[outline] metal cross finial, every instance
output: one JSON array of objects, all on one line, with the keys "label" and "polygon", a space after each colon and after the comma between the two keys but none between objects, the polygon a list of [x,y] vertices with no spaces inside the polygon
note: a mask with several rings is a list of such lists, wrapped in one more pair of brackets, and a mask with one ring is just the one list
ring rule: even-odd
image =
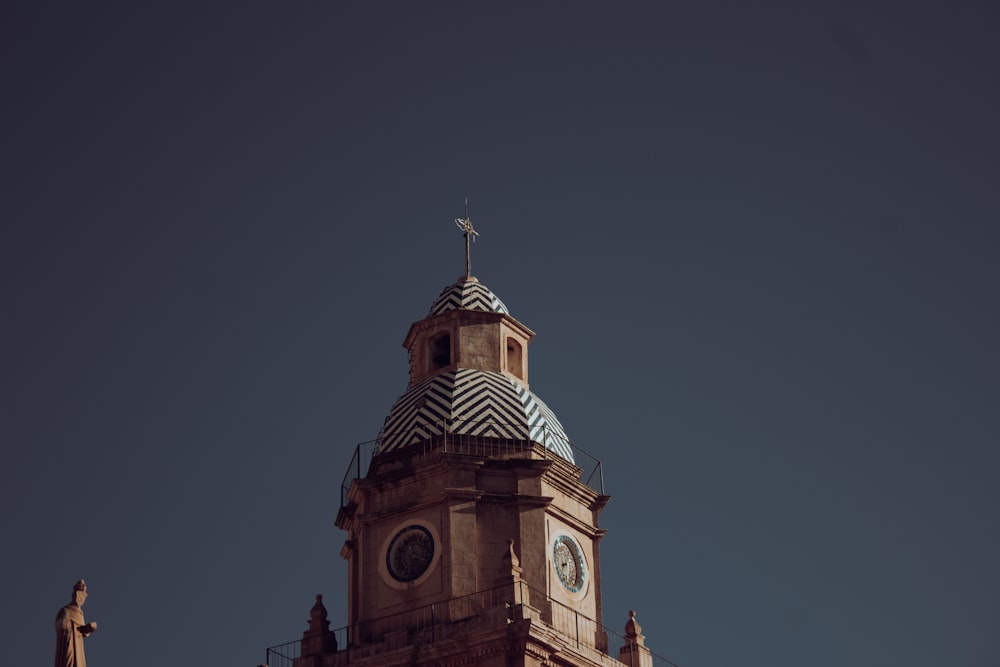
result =
[{"label": "metal cross finial", "polygon": [[455,222],[458,227],[463,230],[466,243],[466,251],[465,255],[466,261],[466,276],[471,276],[471,255],[470,248],[471,242],[480,234],[475,231],[468,213],[468,196],[465,199],[465,217],[456,219]]}]

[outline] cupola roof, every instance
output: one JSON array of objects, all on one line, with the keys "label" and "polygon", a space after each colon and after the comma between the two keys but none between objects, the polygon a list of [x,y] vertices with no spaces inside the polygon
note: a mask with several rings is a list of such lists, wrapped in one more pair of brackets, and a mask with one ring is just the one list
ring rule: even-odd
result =
[{"label": "cupola roof", "polygon": [[453,284],[446,287],[436,299],[427,316],[432,317],[451,310],[461,309],[510,314],[507,308],[499,298],[486,286],[484,286],[475,276],[462,276]]}]

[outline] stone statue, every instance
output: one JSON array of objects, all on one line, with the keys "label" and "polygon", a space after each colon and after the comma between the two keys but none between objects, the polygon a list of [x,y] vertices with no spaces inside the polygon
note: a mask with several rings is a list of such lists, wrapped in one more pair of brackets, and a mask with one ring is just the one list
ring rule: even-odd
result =
[{"label": "stone statue", "polygon": [[55,667],[86,667],[86,662],[83,644],[83,639],[97,629],[96,621],[85,625],[82,607],[87,597],[87,590],[85,581],[81,579],[75,583],[72,599],[70,603],[60,609],[55,620],[56,641],[55,662]]}]

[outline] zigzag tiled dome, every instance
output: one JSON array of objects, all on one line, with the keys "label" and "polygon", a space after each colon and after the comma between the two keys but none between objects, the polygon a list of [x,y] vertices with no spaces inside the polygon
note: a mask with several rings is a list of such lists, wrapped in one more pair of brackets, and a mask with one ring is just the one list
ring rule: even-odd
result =
[{"label": "zigzag tiled dome", "polygon": [[501,373],[471,369],[458,369],[429,378],[411,388],[397,400],[386,420],[378,440],[377,453],[384,453],[446,433],[477,436],[536,441],[570,462],[574,461],[572,450],[562,425],[545,403],[524,386]]},{"label": "zigzag tiled dome", "polygon": [[469,274],[444,289],[434,302],[427,317],[413,324],[404,344],[410,354],[410,381],[408,390],[397,400],[385,421],[376,446],[376,454],[388,453],[444,434],[536,442],[570,462],[574,461],[573,452],[562,425],[549,408],[528,388],[526,347],[534,333],[513,318],[504,304],[491,290]]},{"label": "zigzag tiled dome", "polygon": [[446,287],[436,299],[429,312],[429,318],[447,311],[459,309],[484,311],[510,314],[507,308],[491,290],[472,276],[465,276],[455,283]]}]

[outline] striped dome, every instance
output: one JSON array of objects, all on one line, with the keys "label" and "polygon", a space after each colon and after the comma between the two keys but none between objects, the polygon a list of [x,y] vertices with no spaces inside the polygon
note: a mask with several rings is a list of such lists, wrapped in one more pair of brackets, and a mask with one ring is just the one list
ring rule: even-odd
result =
[{"label": "striped dome", "polygon": [[472,276],[464,276],[455,283],[445,288],[433,303],[428,316],[432,317],[451,310],[462,309],[510,314],[507,308],[492,291]]},{"label": "striped dome", "polygon": [[377,444],[376,454],[388,452],[446,433],[452,434],[536,441],[570,462],[574,461],[573,453],[561,424],[549,408],[527,388],[502,373],[471,369],[458,369],[429,378],[415,385],[397,400],[385,422]]}]

